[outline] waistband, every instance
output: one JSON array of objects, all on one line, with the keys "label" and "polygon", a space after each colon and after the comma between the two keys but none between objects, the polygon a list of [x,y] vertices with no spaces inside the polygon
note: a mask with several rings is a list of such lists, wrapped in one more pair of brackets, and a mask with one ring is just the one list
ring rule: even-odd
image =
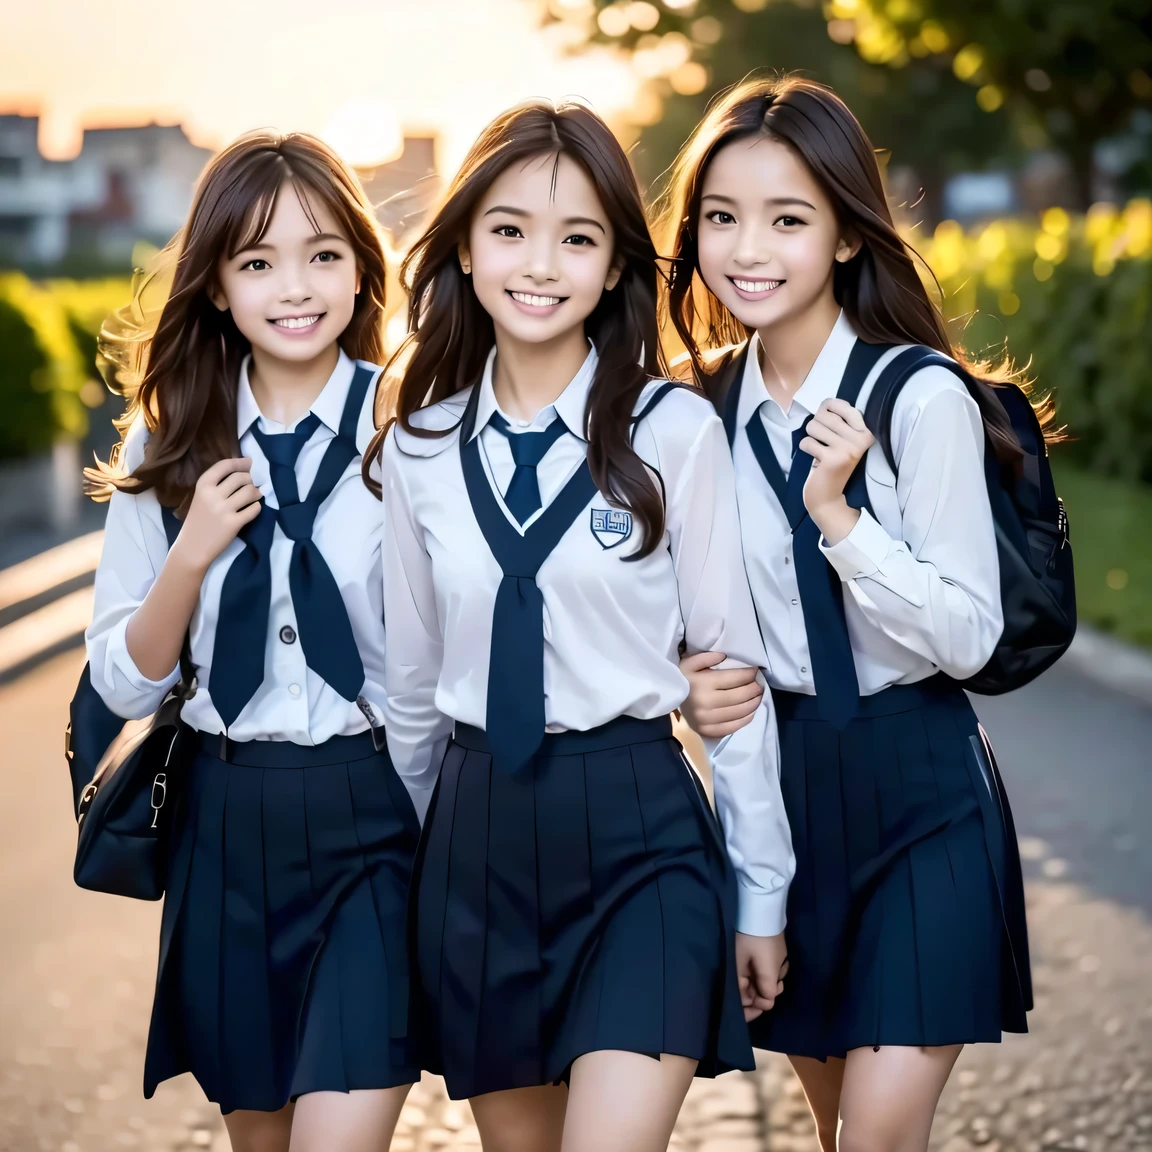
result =
[{"label": "waistband", "polygon": [[[538,755],[545,756],[579,755],[637,744],[670,739],[672,735],[671,717],[667,715],[647,720],[625,716],[619,717],[605,724],[589,730],[545,734]],[[455,743],[470,750],[488,753],[490,749],[486,733],[483,729],[457,722],[453,737]]]},{"label": "waistband", "polygon": [[319,745],[307,746],[287,741],[258,740],[238,742],[229,739],[223,734],[208,733],[197,731],[193,733],[198,751],[232,764],[264,768],[308,768],[350,762],[374,756],[386,749],[383,729],[374,729],[355,735],[333,737]]},{"label": "waistband", "polygon": [[[856,719],[867,719],[910,712],[929,704],[952,703],[968,708],[967,700],[959,683],[942,673],[938,673],[919,682],[903,685],[893,685],[873,695],[861,697]],[[816,696],[775,689],[771,693],[779,720],[819,721],[823,719]]]}]

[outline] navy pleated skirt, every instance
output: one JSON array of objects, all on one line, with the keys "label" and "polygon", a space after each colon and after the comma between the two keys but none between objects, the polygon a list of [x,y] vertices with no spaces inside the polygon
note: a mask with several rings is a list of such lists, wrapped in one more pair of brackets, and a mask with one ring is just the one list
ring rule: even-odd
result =
[{"label": "navy pleated skirt", "polygon": [[700,1076],[754,1065],[736,984],[733,951],[734,881],[714,817],[666,718],[648,721],[623,718],[592,731],[547,735],[531,771],[515,777],[493,770],[484,732],[459,725],[447,752],[425,825],[414,881],[413,913],[418,985],[413,1007],[422,1067],[443,1074],[453,1099],[563,1080],[577,1056],[604,1049],[682,1055],[699,1061]]},{"label": "navy pleated skirt", "polygon": [[896,686],[861,701],[861,714],[839,733],[819,718],[815,697],[773,692],[780,726],[782,790],[798,865],[789,893],[787,939],[791,969],[775,1008],[750,1025],[755,1046],[823,1060],[862,1046],[936,1046],[1000,1040],[1002,1031],[1025,1031],[1031,990],[1020,864],[1010,809],[991,751],[964,692],[944,676],[911,686]]},{"label": "navy pleated skirt", "polygon": [[145,1068],[145,1096],[170,1077],[189,1070],[220,1109],[275,1110],[305,1092],[386,1088],[419,1079],[407,1047],[408,966],[406,923],[407,892],[419,831],[413,806],[385,751],[376,752],[370,732],[309,747],[280,742],[229,744],[223,760],[218,737],[199,737],[175,831],[162,923],[160,962]]}]

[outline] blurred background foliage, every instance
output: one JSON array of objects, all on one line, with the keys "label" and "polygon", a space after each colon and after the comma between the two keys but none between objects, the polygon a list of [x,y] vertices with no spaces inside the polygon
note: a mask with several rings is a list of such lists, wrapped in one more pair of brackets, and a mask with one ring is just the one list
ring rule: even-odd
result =
[{"label": "blurred background foliage", "polygon": [[1134,112],[1152,108],[1152,0],[827,0],[538,0],[546,23],[555,24],[575,52],[592,43],[611,45],[628,54],[647,87],[633,119],[642,130],[637,157],[643,176],[652,181],[662,173],[716,91],[758,70],[799,71],[833,86],[857,114],[875,143],[917,173],[930,220],[940,219],[938,196],[948,174],[1021,159],[1029,152],[1051,148],[1067,159],[1071,178],[1068,207],[1083,210],[1091,203],[1101,144],[1120,136],[1112,161],[1123,193],[1148,186],[1148,149],[1126,139],[1151,130]]},{"label": "blurred background foliage", "polygon": [[96,337],[107,313],[129,301],[128,278],[85,281],[58,280],[35,282],[20,273],[0,274],[0,373],[0,460],[28,456],[47,450],[60,437],[87,443],[92,438],[94,451],[109,439],[105,427],[107,416],[97,424],[89,418],[96,409],[118,416],[122,401],[109,394],[96,372]]}]

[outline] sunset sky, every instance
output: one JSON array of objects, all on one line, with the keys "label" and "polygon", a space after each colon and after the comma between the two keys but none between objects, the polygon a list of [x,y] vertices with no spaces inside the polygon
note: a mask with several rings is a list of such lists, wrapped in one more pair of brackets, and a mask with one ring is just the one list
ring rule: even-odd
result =
[{"label": "sunset sky", "polygon": [[626,66],[607,56],[564,58],[557,42],[539,30],[537,8],[522,0],[263,0],[113,0],[37,0],[5,6],[4,39],[0,46],[0,111],[41,112],[41,146],[48,154],[63,157],[77,150],[81,125],[182,121],[195,141],[214,148],[248,128],[267,126],[324,133],[353,163],[366,164],[386,158],[371,152],[388,148],[388,123],[441,133],[441,166],[451,169],[485,121],[506,106],[532,96],[582,95],[608,116],[633,100],[633,79]]}]

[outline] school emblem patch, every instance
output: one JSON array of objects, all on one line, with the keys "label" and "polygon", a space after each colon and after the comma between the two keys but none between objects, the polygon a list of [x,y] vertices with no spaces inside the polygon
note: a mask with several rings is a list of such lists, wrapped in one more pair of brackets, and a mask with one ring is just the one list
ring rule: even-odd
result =
[{"label": "school emblem patch", "polygon": [[629,538],[632,530],[632,514],[625,510],[592,508],[591,513],[591,532],[604,549],[611,549]]}]

